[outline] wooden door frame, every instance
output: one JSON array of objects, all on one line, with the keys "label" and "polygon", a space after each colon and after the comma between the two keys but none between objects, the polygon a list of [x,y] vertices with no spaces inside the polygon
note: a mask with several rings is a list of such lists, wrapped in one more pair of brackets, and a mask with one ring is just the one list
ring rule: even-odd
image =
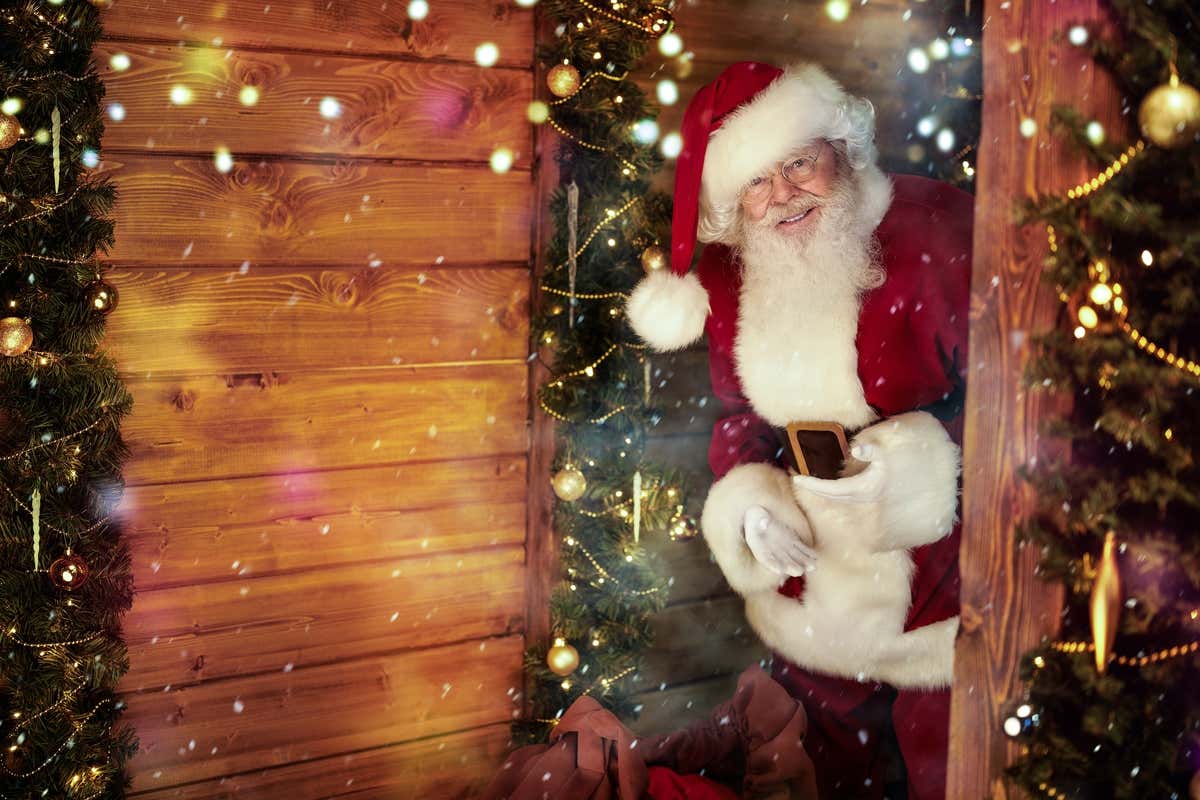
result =
[{"label": "wooden door frame", "polygon": [[[1018,548],[1013,525],[1033,508],[1033,491],[1016,476],[1017,468],[1054,451],[1055,443],[1039,439],[1039,423],[1069,409],[1065,399],[1025,390],[1021,375],[1033,353],[1032,337],[1059,323],[1060,305],[1051,287],[1040,280],[1047,236],[1040,226],[1017,227],[1012,221],[1015,207],[1039,194],[1060,193],[1092,176],[1083,158],[1049,131],[1051,105],[1070,104],[1099,121],[1116,137],[1127,129],[1111,79],[1094,65],[1087,50],[1067,43],[1065,33],[1073,24],[1111,28],[1100,0],[1007,0],[988,0],[984,5],[982,130],[977,165],[974,254],[970,318],[969,374],[965,416],[962,547],[960,551],[962,626],[957,646],[950,735],[947,798],[1006,798],[1018,795],[1003,779],[1004,767],[1017,755],[1017,745],[1000,730],[1003,717],[1025,692],[1017,674],[1022,654],[1059,630],[1063,588],[1037,579],[1038,547]],[[1030,138],[1019,130],[1024,118],[1034,119],[1038,131]]]}]

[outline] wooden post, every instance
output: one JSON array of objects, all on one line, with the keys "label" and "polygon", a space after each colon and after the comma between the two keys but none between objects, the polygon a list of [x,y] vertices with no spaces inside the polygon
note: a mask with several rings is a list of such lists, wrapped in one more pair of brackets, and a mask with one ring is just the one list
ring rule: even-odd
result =
[{"label": "wooden post", "polygon": [[[1060,193],[1091,175],[1082,158],[1048,132],[1052,104],[1070,104],[1100,121],[1114,140],[1128,135],[1110,79],[1093,65],[1086,49],[1070,45],[1065,36],[1071,25],[1103,22],[1099,0],[1061,0],[1055,4],[1031,0],[988,1],[985,6],[983,123],[978,162],[968,385],[965,422],[962,575],[962,632],[958,641],[952,709],[947,798],[958,800],[1014,797],[1002,774],[1017,750],[999,728],[1005,711],[1024,693],[1017,673],[1021,654],[1058,630],[1063,589],[1036,578],[1037,548],[1017,549],[1013,524],[1032,509],[1033,493],[1015,474],[1017,468],[1051,452],[1055,443],[1038,440],[1038,422],[1064,412],[1065,400],[1026,392],[1021,378],[1025,363],[1033,354],[1029,338],[1057,324],[1059,305],[1051,288],[1041,281],[1041,263],[1046,251],[1045,230],[1037,225],[1020,230],[1013,223],[1013,209],[1021,202],[1040,193]],[[1023,119],[1032,119],[1037,129],[1030,137],[1020,131]]]}]

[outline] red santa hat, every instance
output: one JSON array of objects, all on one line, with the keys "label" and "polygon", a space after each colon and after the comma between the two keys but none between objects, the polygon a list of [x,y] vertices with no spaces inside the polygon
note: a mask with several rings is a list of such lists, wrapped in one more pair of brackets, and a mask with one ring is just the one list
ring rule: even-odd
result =
[{"label": "red santa hat", "polygon": [[818,138],[846,141],[850,165],[863,171],[865,212],[873,228],[882,219],[890,199],[890,186],[875,164],[874,111],[869,101],[848,95],[824,70],[813,64],[799,64],[784,70],[761,62],[738,62],[725,69],[714,82],[699,89],[686,109],[681,132],[683,146],[676,164],[670,269],[652,273],[638,284],[627,303],[627,316],[634,331],[656,351],[682,350],[702,337],[708,310],[708,296],[697,276],[690,271],[696,241],[734,244],[739,193],[750,180],[765,173],[791,153]]}]

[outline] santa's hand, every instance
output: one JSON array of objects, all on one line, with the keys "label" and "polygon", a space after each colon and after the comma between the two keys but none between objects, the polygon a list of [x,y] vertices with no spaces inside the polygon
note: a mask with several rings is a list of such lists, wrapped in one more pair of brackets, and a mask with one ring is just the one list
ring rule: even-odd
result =
[{"label": "santa's hand", "polygon": [[752,506],[745,512],[743,525],[746,544],[756,559],[769,569],[782,576],[801,576],[817,567],[817,553],[801,539],[800,533],[776,519],[763,506]]}]

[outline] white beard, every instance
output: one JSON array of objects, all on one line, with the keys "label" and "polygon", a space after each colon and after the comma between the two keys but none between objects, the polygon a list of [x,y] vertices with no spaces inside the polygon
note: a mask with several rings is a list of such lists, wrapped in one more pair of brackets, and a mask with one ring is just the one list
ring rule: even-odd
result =
[{"label": "white beard", "polygon": [[861,205],[861,184],[853,174],[844,176],[821,201],[821,212],[804,236],[788,236],[777,231],[776,222],[809,206],[812,196],[805,196],[788,208],[772,208],[761,223],[742,223],[739,252],[743,273],[735,348],[737,370],[743,388],[755,411],[774,426],[782,427],[793,421],[832,421],[854,430],[875,420],[876,414],[866,401],[858,372],[856,339],[862,294],[883,283],[872,226],[857,212]]}]

